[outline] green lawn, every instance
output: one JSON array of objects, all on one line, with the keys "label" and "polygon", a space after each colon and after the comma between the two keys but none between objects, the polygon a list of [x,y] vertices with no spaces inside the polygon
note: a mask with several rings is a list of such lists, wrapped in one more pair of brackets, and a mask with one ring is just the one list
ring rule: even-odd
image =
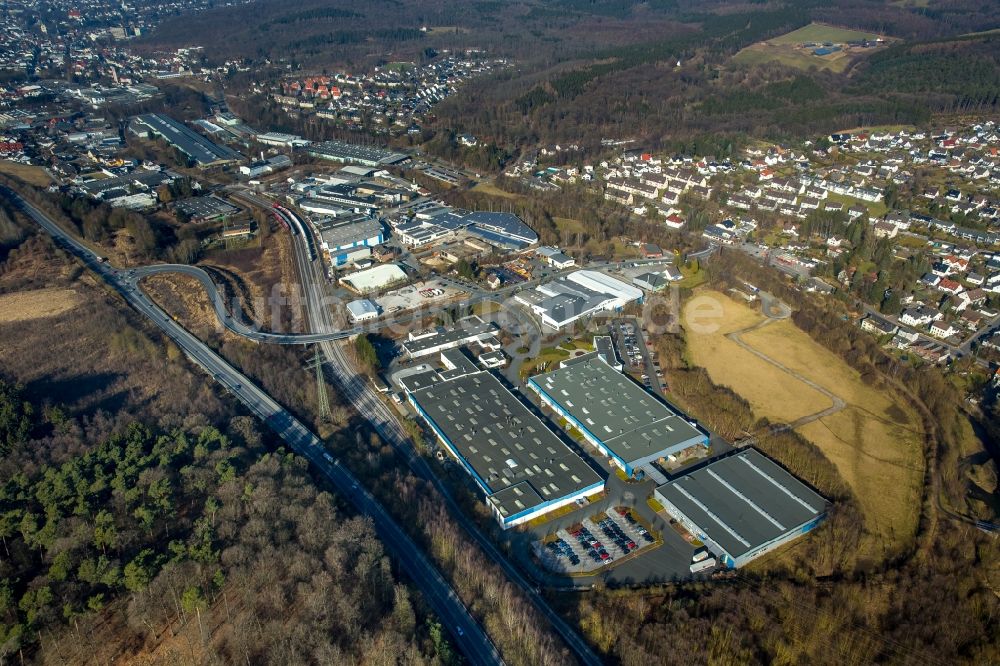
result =
[{"label": "green lawn", "polygon": [[707,275],[705,271],[699,267],[698,270],[694,270],[685,266],[681,266],[680,270],[684,278],[677,285],[692,289],[704,283],[707,278]]},{"label": "green lawn", "polygon": [[846,209],[856,204],[860,204],[869,210],[869,214],[878,217],[882,217],[889,211],[883,201],[873,202],[864,201],[850,196],[829,193],[828,200],[842,203]]},{"label": "green lawn", "polygon": [[778,45],[787,44],[799,44],[813,42],[828,42],[841,43],[864,39],[876,39],[878,35],[817,23],[812,23],[799,29],[769,40],[769,43]]},{"label": "green lawn", "polygon": [[808,25],[770,40],[753,44],[743,49],[732,58],[733,63],[739,65],[757,65],[767,63],[777,63],[793,68],[807,70],[813,67],[842,73],[853,60],[852,56],[857,51],[842,51],[823,56],[814,55],[811,49],[802,49],[801,44],[831,42],[839,44],[862,39],[875,39],[877,35],[815,23]]},{"label": "green lawn", "polygon": [[555,368],[560,361],[567,359],[571,355],[568,351],[558,348],[545,348],[540,351],[539,355],[533,358],[525,360],[520,370],[521,377],[525,378],[531,375],[540,373]]}]

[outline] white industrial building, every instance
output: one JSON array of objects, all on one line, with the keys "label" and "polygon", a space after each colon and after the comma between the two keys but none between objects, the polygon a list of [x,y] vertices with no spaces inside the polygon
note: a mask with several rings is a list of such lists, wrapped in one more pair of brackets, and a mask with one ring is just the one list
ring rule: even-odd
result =
[{"label": "white industrial building", "polygon": [[348,303],[346,307],[352,322],[357,323],[365,321],[377,319],[379,315],[379,308],[374,302],[368,299],[359,299]]},{"label": "white industrial building", "polygon": [[484,212],[470,212],[443,206],[430,205],[421,209],[414,208],[415,218],[404,222],[394,228],[395,234],[403,244],[412,247],[418,247],[430,244],[440,239],[462,232],[480,237],[492,245],[518,251],[536,242],[538,238],[536,233],[515,215],[508,213]]},{"label": "white industrial building", "polygon": [[545,326],[554,329],[560,329],[580,319],[602,311],[617,311],[632,302],[642,302],[643,296],[642,290],[600,272],[589,270],[580,270],[528,291],[519,292],[514,299],[525,305],[538,315]]},{"label": "white industrial building", "polygon": [[364,270],[355,272],[341,278],[341,282],[359,294],[369,293],[406,281],[407,277],[404,271],[396,264],[389,263],[380,265]]},{"label": "white industrial building", "polygon": [[411,358],[417,358],[439,353],[444,350],[474,343],[493,348],[499,345],[499,341],[492,345],[490,340],[495,338],[499,328],[491,322],[485,322],[475,314],[460,320],[451,328],[440,327],[426,331],[410,332],[406,341],[401,344],[402,349]]}]

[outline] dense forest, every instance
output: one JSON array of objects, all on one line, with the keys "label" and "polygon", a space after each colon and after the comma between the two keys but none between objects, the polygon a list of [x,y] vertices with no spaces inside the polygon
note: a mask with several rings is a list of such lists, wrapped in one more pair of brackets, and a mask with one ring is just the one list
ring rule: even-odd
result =
[{"label": "dense forest", "polygon": [[0,659],[53,664],[140,658],[153,663],[324,663],[382,661],[387,653],[413,663],[450,663],[456,653],[421,600],[398,578],[370,524],[346,513],[310,474],[304,461],[277,448],[259,422],[216,396],[202,374],[186,364],[178,350],[123,309],[113,296],[95,287],[72,258],[4,212],[0,221],[15,231],[6,235],[0,260],[0,293],[61,289],[75,293],[82,302],[68,312],[40,320],[30,317],[0,324],[0,507]]},{"label": "dense forest", "polygon": [[[738,5],[718,0],[700,3],[677,1],[599,3],[577,0],[467,3],[461,15],[450,11],[447,2],[397,2],[364,10],[349,4],[289,6],[269,1],[209,12],[203,22],[170,21],[145,40],[150,48],[190,43],[204,29],[208,59],[242,57],[253,63],[253,76],[236,75],[226,86],[241,93],[253,81],[270,80],[296,70],[334,72],[347,67],[353,74],[392,60],[422,61],[448,49],[480,47],[492,55],[510,57],[515,65],[468,83],[461,93],[438,105],[423,135],[408,138],[434,153],[482,171],[498,171],[508,160],[545,143],[577,143],[591,154],[601,151],[601,138],[634,139],[651,148],[685,151],[706,135],[729,137],[728,144],[748,135],[780,139],[827,132],[832,128],[925,122],[933,113],[985,112],[997,109],[1000,72],[997,34],[966,34],[1000,27],[1000,9],[993,3],[947,0],[928,7],[918,3],[886,3],[870,0],[804,1]],[[730,58],[742,48],[803,26],[814,21],[877,32],[899,41],[853,60],[842,74],[819,69],[796,70],[780,64],[735,65]],[[304,122],[276,111],[262,97],[249,106],[250,120],[278,129],[293,130],[317,139],[332,136],[329,124]],[[482,147],[463,151],[453,138],[464,131],[479,137]]]},{"label": "dense forest", "polygon": [[[305,462],[283,452],[267,453],[255,422],[248,417],[234,417],[224,434],[210,425],[193,431],[154,432],[135,421],[117,430],[107,417],[81,421],[54,407],[45,409],[25,401],[15,386],[0,383],[0,439],[3,443],[0,496],[4,557],[0,602],[4,616],[2,649],[6,656],[37,643],[71,661],[81,661],[96,648],[91,633],[79,630],[110,604],[122,605],[129,631],[118,637],[120,653],[168,639],[197,623],[199,637],[194,648],[208,661],[266,661],[326,663],[361,660],[387,650],[419,661],[428,656],[414,637],[417,617],[405,586],[398,584],[370,524],[341,515],[330,495],[320,491],[307,475]],[[213,632],[224,619],[217,616],[225,605],[225,629]]]}]

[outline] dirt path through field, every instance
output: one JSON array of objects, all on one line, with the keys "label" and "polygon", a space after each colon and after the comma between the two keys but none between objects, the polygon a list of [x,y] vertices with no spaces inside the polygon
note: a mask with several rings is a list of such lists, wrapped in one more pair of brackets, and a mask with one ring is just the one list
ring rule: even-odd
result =
[{"label": "dirt path through field", "polygon": [[[832,402],[831,406],[818,412],[801,417],[779,428],[777,430],[794,429],[836,413],[844,409],[847,404],[843,399],[815,382],[767,355],[742,340],[740,335],[760,329],[779,319],[769,315],[767,318],[748,327],[726,334],[728,338],[747,351],[828,397]],[[768,308],[764,308],[764,313],[768,314]]]}]

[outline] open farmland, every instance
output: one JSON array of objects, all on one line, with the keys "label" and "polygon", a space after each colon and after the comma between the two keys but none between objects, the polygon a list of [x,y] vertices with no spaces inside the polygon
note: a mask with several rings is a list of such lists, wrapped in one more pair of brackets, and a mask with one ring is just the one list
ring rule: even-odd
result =
[{"label": "open farmland", "polygon": [[809,43],[823,43],[827,42],[840,43],[865,39],[874,40],[878,35],[833,26],[819,23],[812,23],[806,26],[767,41],[768,43],[779,45]]},{"label": "open farmland", "polygon": [[[866,39],[871,40],[877,39],[878,35],[840,28],[823,24],[813,23],[799,29],[769,40],[753,44],[743,49],[732,58],[735,64],[750,65],[769,63],[779,63],[793,68],[807,70],[814,67],[839,73],[845,71],[855,56],[869,54],[874,49],[848,46],[848,42]],[[834,45],[838,50],[819,56],[814,52],[825,45]]]},{"label": "open farmland", "polygon": [[725,314],[718,331],[708,334],[687,333],[690,361],[705,368],[716,383],[728,386],[748,400],[756,416],[788,422],[830,407],[830,400],[789,373],[803,377],[836,395],[845,403],[843,408],[802,424],[796,430],[819,447],[855,493],[865,518],[869,554],[876,557],[889,554],[912,537],[917,525],[923,469],[921,446],[922,436],[919,419],[907,404],[864,382],[858,373],[787,320],[778,320],[740,335],[741,341],[785,367],[787,372],[742,348],[725,334],[751,327],[764,318],[749,307],[714,291],[702,294],[720,303]]}]

